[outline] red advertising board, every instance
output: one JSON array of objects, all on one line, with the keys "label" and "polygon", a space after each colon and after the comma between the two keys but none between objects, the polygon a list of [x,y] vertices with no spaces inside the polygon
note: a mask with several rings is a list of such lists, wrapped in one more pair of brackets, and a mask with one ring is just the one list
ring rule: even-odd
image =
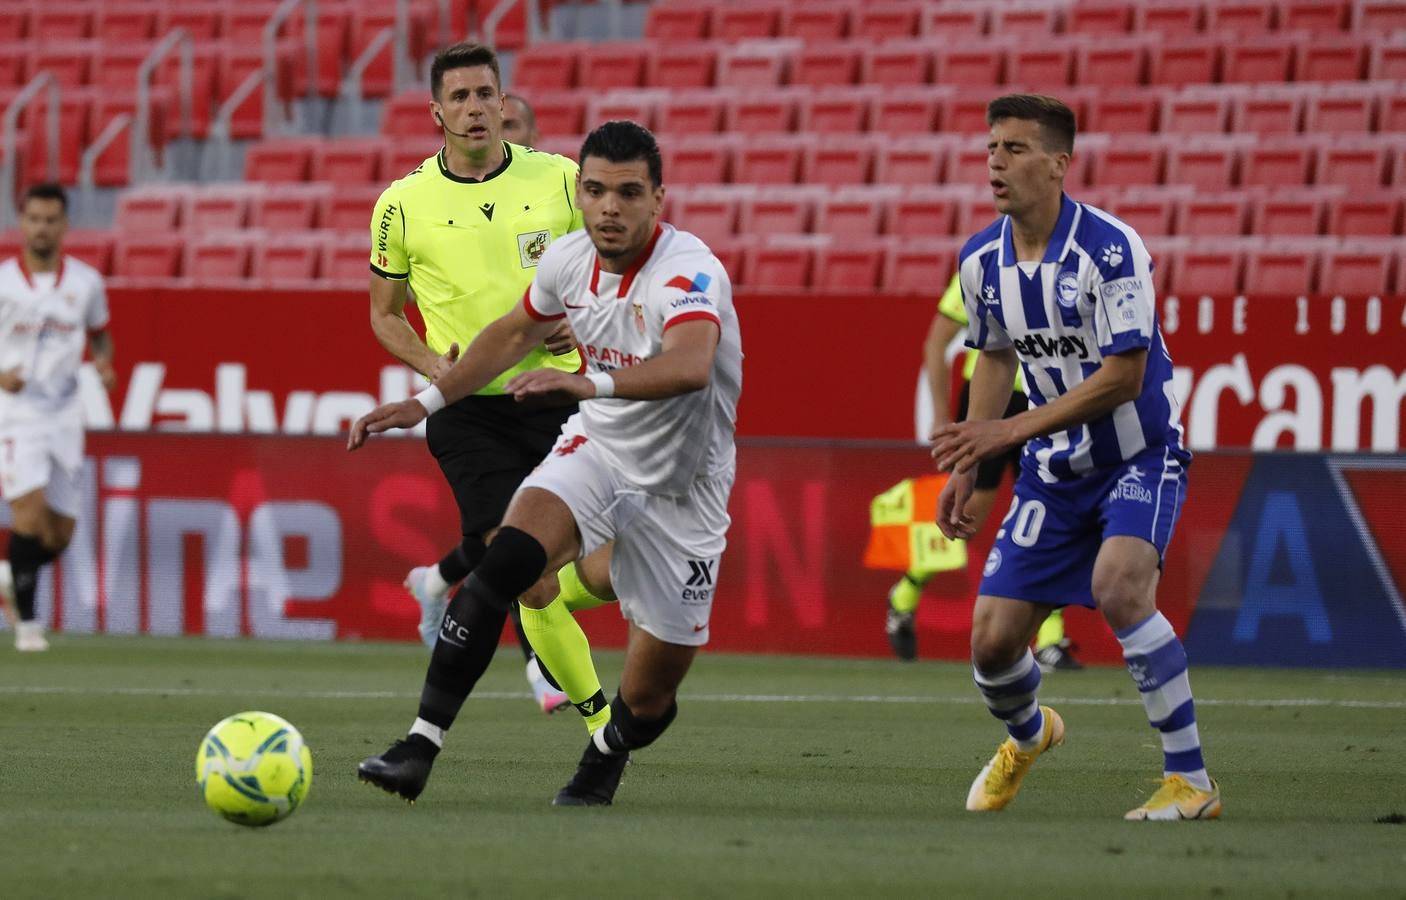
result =
[{"label": "red advertising board", "polygon": [[[392,361],[371,336],[366,296],[347,292],[185,291],[124,289],[112,293],[113,326],[118,348],[120,388],[109,397],[88,382],[84,395],[89,425],[126,431],[173,430],[200,433],[336,434],[375,402],[407,396],[416,382],[412,373]],[[1182,299],[1166,297],[1159,307],[1193,449],[1394,450],[1399,444],[1401,408],[1406,382],[1406,298],[1257,297]],[[738,433],[743,436],[910,442],[919,434],[921,344],[935,306],[930,298],[743,294],[738,299],[746,363]]]}]

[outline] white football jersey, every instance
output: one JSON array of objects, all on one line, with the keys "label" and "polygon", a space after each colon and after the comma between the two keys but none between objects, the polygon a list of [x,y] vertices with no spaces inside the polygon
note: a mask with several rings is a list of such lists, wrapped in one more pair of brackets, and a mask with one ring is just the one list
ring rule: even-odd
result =
[{"label": "white football jersey", "polygon": [[727,273],[708,247],[694,235],[661,224],[638,261],[623,275],[602,271],[595,248],[584,229],[555,240],[540,259],[537,275],[524,299],[527,313],[540,320],[568,318],[590,371],[608,372],[644,362],[662,353],[664,334],[672,326],[695,319],[717,322],[720,335],[709,384],[705,389],[661,400],[595,399],[582,402],[580,417],[586,435],[629,480],[647,491],[679,496],[687,493],[692,482],[730,469],[735,463],[734,431],[743,368],[740,332]]},{"label": "white football jersey", "polygon": [[57,273],[29,273],[20,256],[0,262],[0,370],[19,369],[25,385],[18,393],[0,392],[0,426],[50,421],[57,417],[79,417],[78,376],[90,332],[105,328],[110,317],[102,278],[94,268],[70,256],[62,257]]}]

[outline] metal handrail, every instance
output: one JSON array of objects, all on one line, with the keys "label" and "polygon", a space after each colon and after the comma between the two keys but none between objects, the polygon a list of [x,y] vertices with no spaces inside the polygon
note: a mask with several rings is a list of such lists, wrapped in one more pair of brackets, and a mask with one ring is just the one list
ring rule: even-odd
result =
[{"label": "metal handrail", "polygon": [[307,57],[310,99],[316,96],[317,62],[317,0],[283,0],[264,25],[263,44],[264,130],[266,134],[275,134],[287,130],[289,124],[288,117],[278,117],[277,64],[278,33],[282,26],[301,6],[305,6],[304,29],[305,46]]},{"label": "metal handrail", "polygon": [[350,101],[360,100],[362,96],[362,83],[365,73],[374,59],[393,39],[393,28],[387,27],[378,32],[363,51],[353,62],[343,77],[340,93],[345,111],[345,123],[350,130],[359,130],[361,123],[357,117],[356,104]]},{"label": "metal handrail", "polygon": [[[133,114],[123,112],[113,117],[95,139],[84,150],[80,158],[79,173],[79,184],[85,195],[90,196],[89,192],[95,188],[95,170],[97,159],[117,137],[123,129],[131,125],[133,121]],[[140,114],[135,121],[141,122]]]},{"label": "metal handrail", "polygon": [[450,0],[437,0],[438,14],[438,32],[436,40],[436,46],[444,46],[451,42],[450,32],[451,24],[451,9]]},{"label": "metal handrail", "polygon": [[414,79],[413,65],[409,57],[409,0],[397,0],[395,8],[394,29],[394,43],[392,69],[392,91],[397,91]]},{"label": "metal handrail", "polygon": [[217,109],[212,119],[210,130],[211,138],[227,142],[231,140],[232,118],[235,111],[263,83],[264,75],[262,71],[257,70],[249,73],[244,80]]},{"label": "metal handrail", "polygon": [[139,183],[154,173],[156,166],[150,136],[152,80],[157,66],[179,45],[181,50],[178,93],[179,97],[182,135],[188,137],[192,135],[193,69],[193,38],[184,28],[177,27],[168,32],[153,48],[140,65],[137,75],[137,97],[135,123],[129,136],[130,146],[129,173],[131,182]]},{"label": "metal handrail", "polygon": [[60,85],[51,73],[40,71],[24,86],[5,109],[1,124],[4,160],[0,170],[0,218],[0,226],[8,227],[16,221],[16,200],[14,193],[17,170],[17,133],[19,116],[41,90],[48,89],[47,151],[49,156],[48,175],[51,180],[58,179],[60,95]]}]

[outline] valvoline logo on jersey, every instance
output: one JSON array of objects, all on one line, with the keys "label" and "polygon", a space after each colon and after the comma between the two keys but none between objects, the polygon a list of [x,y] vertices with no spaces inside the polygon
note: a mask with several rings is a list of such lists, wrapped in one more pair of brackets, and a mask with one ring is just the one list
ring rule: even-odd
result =
[{"label": "valvoline logo on jersey", "polygon": [[700,294],[706,292],[712,280],[710,276],[703,272],[699,272],[690,278],[682,275],[676,276],[665,283],[665,287],[678,288],[689,294]]}]

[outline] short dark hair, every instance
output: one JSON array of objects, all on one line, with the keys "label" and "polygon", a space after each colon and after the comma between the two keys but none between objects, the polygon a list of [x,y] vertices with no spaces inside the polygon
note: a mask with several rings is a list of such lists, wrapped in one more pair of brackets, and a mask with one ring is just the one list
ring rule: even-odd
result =
[{"label": "short dark hair", "polygon": [[503,96],[505,101],[510,99],[520,103],[523,109],[526,122],[529,131],[535,127],[535,111],[529,102],[523,97],[517,94],[505,92]]},{"label": "short dark hair", "polygon": [[28,187],[21,198],[18,209],[23,210],[31,199],[58,200],[66,214],[68,206],[68,199],[65,189],[58,182],[44,182],[34,184]]},{"label": "short dark hair", "polygon": [[1073,112],[1064,102],[1052,97],[1035,94],[1012,94],[999,97],[989,103],[987,109],[987,124],[992,125],[999,121],[1010,118],[1033,121],[1040,125],[1046,148],[1058,152],[1073,153],[1076,130],[1076,120]]},{"label": "short dark hair", "polygon": [[630,120],[615,120],[604,123],[588,134],[580,149],[579,160],[583,166],[588,156],[596,156],[615,163],[642,160],[646,163],[650,179],[656,188],[662,185],[662,161],[660,151],[654,135],[644,126]]},{"label": "short dark hair", "polygon": [[501,87],[501,77],[498,58],[494,50],[484,45],[466,41],[447,46],[437,52],[431,65],[430,80],[432,97],[438,101],[442,86],[444,73],[453,69],[483,66],[489,67],[493,74],[495,83]]}]

